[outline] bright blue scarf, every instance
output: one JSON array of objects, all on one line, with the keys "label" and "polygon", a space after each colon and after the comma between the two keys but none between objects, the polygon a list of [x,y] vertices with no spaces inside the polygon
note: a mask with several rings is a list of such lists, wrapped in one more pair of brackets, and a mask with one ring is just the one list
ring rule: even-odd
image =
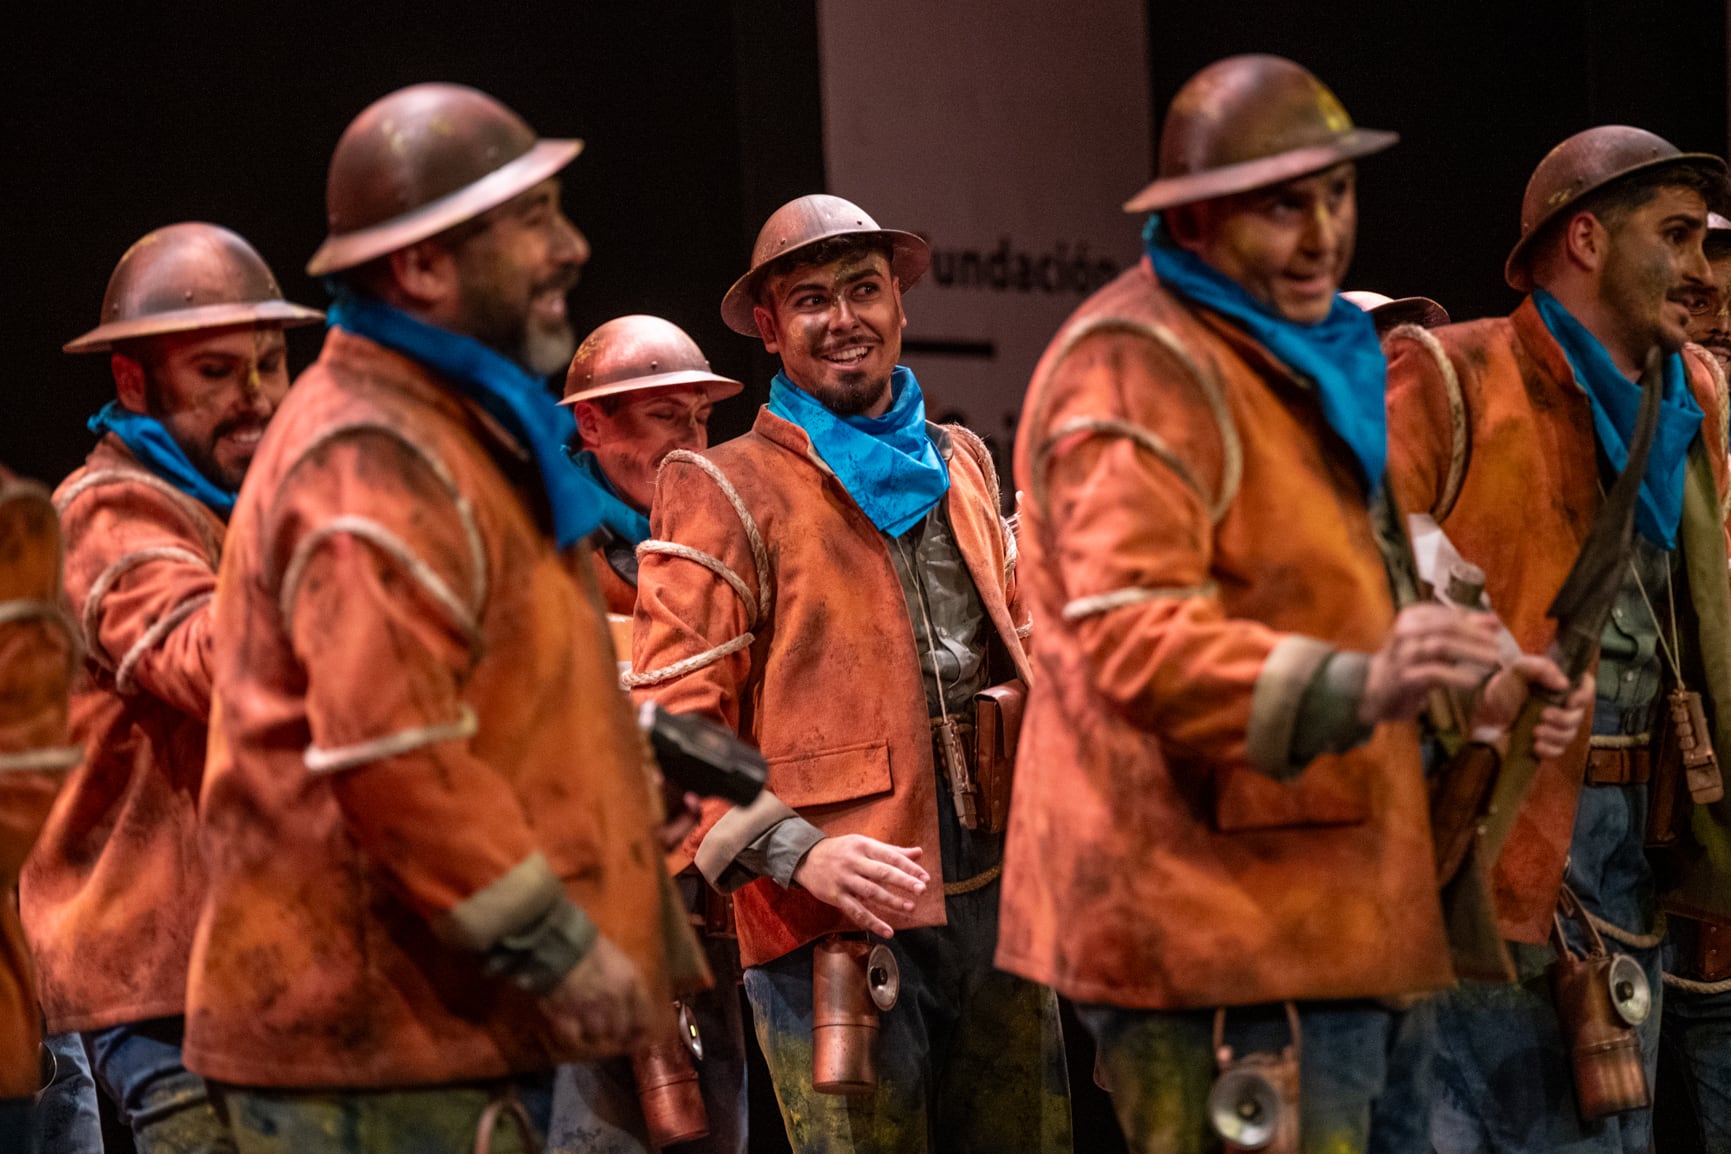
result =
[{"label": "bright blue scarf", "polygon": [[165,427],[155,418],[126,409],[117,400],[109,402],[86,423],[89,430],[98,436],[111,432],[119,437],[136,459],[161,478],[227,519],[232,512],[238,494],[220,488],[195,466]]},{"label": "bright blue scarf", "polygon": [[598,490],[601,523],[634,547],[650,538],[650,527],[648,519],[625,501],[607,476],[594,452],[586,450],[575,450],[567,443],[565,452],[572,464],[590,478]]},{"label": "bright blue scarf", "polygon": [[326,314],[328,323],[410,357],[441,375],[527,445],[537,466],[552,513],[555,541],[565,549],[593,531],[602,521],[599,489],[586,475],[570,466],[563,449],[572,421],[538,380],[510,359],[474,339],[430,326],[376,299],[342,291]]},{"label": "bright blue scarf", "polygon": [[1154,215],[1143,229],[1144,245],[1161,284],[1189,300],[1227,318],[1255,340],[1289,370],[1312,384],[1326,420],[1354,453],[1371,493],[1381,486],[1387,458],[1386,361],[1373,323],[1366,312],[1337,295],[1327,316],[1320,323],[1304,325],[1287,319],[1271,307],[1253,298],[1238,283],[1171,241]]},{"label": "bright blue scarf", "polygon": [[768,410],[806,430],[816,452],[875,526],[891,537],[899,537],[923,518],[947,492],[950,482],[947,464],[933,443],[927,430],[922,393],[912,370],[898,365],[891,376],[892,406],[880,417],[838,416],[791,381],[783,371],[772,380]]},{"label": "bright blue scarf", "polygon": [[[1675,548],[1682,507],[1687,452],[1705,416],[1687,386],[1681,354],[1671,353],[1662,361],[1662,398],[1659,421],[1640,488],[1636,516],[1636,529],[1649,541],[1667,550]],[[1609,465],[1620,471],[1625,467],[1641,401],[1641,387],[1621,373],[1601,342],[1546,290],[1536,288],[1532,295],[1541,319],[1563,350],[1577,382],[1590,400],[1596,436]]]}]

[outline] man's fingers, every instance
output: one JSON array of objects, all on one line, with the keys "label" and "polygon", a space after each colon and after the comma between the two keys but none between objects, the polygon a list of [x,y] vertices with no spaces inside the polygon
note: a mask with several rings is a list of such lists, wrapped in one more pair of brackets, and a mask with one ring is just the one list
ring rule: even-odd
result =
[{"label": "man's fingers", "polygon": [[876,842],[867,841],[863,847],[864,855],[874,861],[888,865],[923,884],[930,881],[930,874],[914,860],[922,853],[919,847],[898,847]]},{"label": "man's fingers", "polygon": [[859,927],[874,935],[885,938],[893,936],[893,928],[874,914],[862,903],[850,897],[846,897],[839,908]]},{"label": "man's fingers", "polygon": [[913,900],[892,892],[862,876],[855,878],[850,891],[851,896],[863,903],[889,911],[908,912],[912,910],[915,904]]}]

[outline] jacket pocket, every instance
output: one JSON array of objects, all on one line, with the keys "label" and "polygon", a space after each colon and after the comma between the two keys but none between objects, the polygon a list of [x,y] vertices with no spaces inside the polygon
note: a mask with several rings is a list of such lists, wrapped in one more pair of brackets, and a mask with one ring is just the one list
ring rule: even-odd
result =
[{"label": "jacket pocket", "polygon": [[1292,781],[1281,782],[1248,768],[1231,768],[1215,776],[1215,826],[1219,832],[1230,833],[1305,827],[1343,826],[1364,823],[1370,816],[1369,768],[1335,761],[1331,764],[1313,764]]},{"label": "jacket pocket", "polygon": [[811,754],[768,759],[768,787],[784,802],[795,809],[840,804],[889,793],[892,788],[888,742],[879,741],[840,747]]}]

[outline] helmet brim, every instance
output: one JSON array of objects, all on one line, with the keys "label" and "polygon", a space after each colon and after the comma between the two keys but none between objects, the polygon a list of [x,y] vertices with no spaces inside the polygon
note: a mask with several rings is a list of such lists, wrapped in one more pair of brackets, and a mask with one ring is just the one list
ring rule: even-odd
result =
[{"label": "helmet brim", "polygon": [[279,300],[253,302],[232,302],[166,312],[101,325],[62,346],[64,353],[110,352],[115,344],[142,338],[207,329],[247,325],[289,328],[322,322],[325,315],[322,311]]},{"label": "helmet brim", "polygon": [[466,186],[391,219],[349,232],[328,236],[305,267],[308,275],[317,277],[353,268],[435,235],[509,201],[561,170],[581,153],[585,142],[576,139],[554,140],[542,139],[521,155]]},{"label": "helmet brim", "polygon": [[760,337],[754,314],[758,288],[764,272],[769,266],[826,241],[840,237],[878,238],[888,242],[892,248],[891,271],[904,292],[912,287],[924,276],[930,265],[931,257],[929,244],[917,234],[895,229],[841,229],[814,236],[754,266],[736,281],[724,297],[721,306],[722,318],[729,328],[743,336]]},{"label": "helmet brim", "polygon": [[628,393],[684,386],[703,385],[709,398],[714,401],[726,399],[742,392],[744,387],[741,382],[698,370],[679,370],[616,381],[571,393],[557,403],[564,407],[604,397]]},{"label": "helmet brim", "polygon": [[1249,191],[1326,170],[1337,164],[1383,151],[1400,140],[1396,132],[1355,127],[1326,144],[1295,149],[1227,166],[1155,180],[1122,205],[1126,213],[1152,212]]}]

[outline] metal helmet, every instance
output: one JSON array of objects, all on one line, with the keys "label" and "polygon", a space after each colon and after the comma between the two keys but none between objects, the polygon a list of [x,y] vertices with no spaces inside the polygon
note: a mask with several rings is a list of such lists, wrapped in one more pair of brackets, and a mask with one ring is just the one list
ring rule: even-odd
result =
[{"label": "metal helmet", "polygon": [[259,254],[243,238],[228,229],[208,223],[186,222],[159,228],[131,245],[111,274],[102,305],[100,325],[62,346],[69,353],[109,351],[116,343],[142,337],[242,324],[269,324],[292,327],[321,321],[323,312],[286,302],[274,276]]},{"label": "metal helmet", "polygon": [[738,394],[743,388],[741,382],[715,374],[695,341],[681,327],[661,318],[647,315],[629,315],[609,320],[594,330],[579,344],[567,375],[562,406],[616,394],[678,386],[703,386],[710,399],[718,400]]},{"label": "metal helmet", "polygon": [[1452,323],[1448,312],[1437,301],[1421,296],[1391,298],[1383,294],[1370,291],[1356,290],[1341,293],[1341,297],[1369,313],[1379,335],[1401,325],[1415,324],[1425,328],[1434,328]]},{"label": "metal helmet", "polygon": [[1234,194],[1319,172],[1341,162],[1380,152],[1398,141],[1397,133],[1355,127],[1339,99],[1307,69],[1280,56],[1254,54],[1229,57],[1206,67],[1183,85],[1168,108],[1161,135],[1158,178],[1124,204],[1125,212],[1149,212]]},{"label": "metal helmet", "polygon": [[499,101],[471,87],[445,83],[423,83],[396,90],[368,106],[347,127],[334,150],[327,181],[328,236],[307,265],[307,274],[317,276],[352,268],[434,235],[508,201],[559,171],[581,152],[582,140],[540,140],[523,120]]},{"label": "metal helmet", "polygon": [[774,212],[762,227],[754,245],[750,270],[736,281],[722,300],[721,315],[730,329],[747,336],[760,335],[753,313],[758,289],[766,266],[778,259],[828,239],[845,236],[879,238],[892,246],[891,270],[905,292],[922,277],[931,263],[928,242],[914,233],[882,228],[856,204],[839,197],[814,193],[789,202]]},{"label": "metal helmet", "polygon": [[[1528,266],[1536,238],[1587,195],[1625,177],[1670,166],[1693,167],[1705,173],[1723,189],[1726,176],[1725,162],[1705,153],[1684,153],[1654,133],[1630,126],[1608,125],[1587,129],[1564,140],[1544,157],[1531,175],[1521,205],[1521,235],[1505,264],[1505,283],[1518,291],[1527,292],[1533,287]],[[1708,197],[1710,202],[1720,200],[1722,195]]]}]

